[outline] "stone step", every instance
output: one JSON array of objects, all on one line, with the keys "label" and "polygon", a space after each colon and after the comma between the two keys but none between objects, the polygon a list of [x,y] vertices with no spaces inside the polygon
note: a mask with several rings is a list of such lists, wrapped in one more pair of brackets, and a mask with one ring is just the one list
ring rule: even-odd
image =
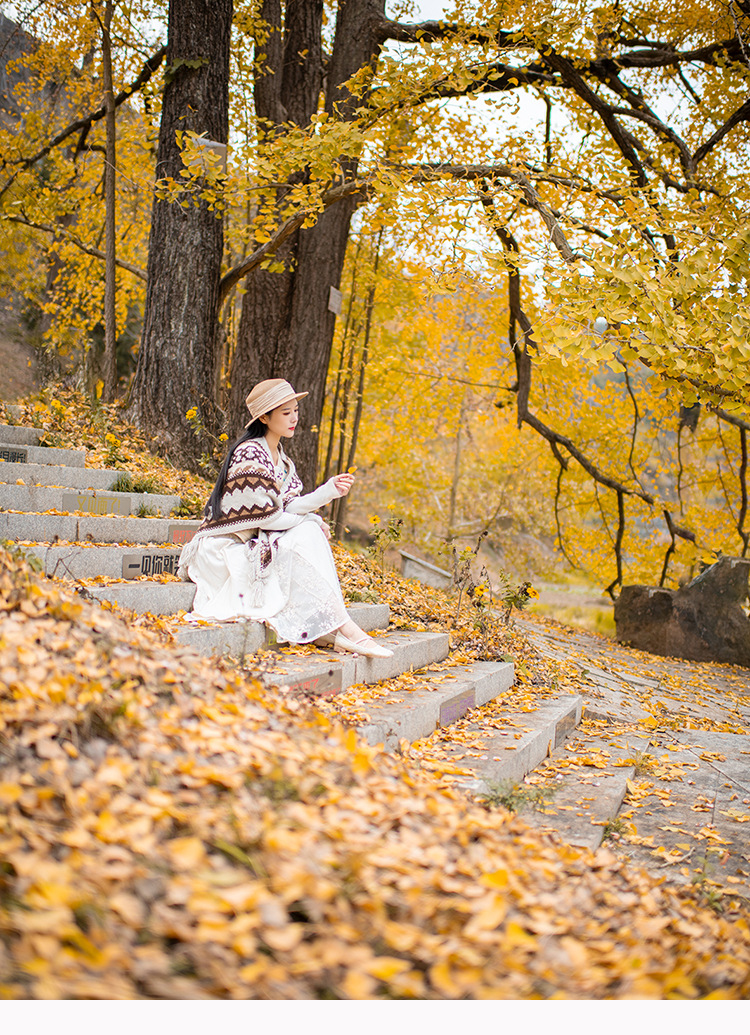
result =
[{"label": "stone step", "polygon": [[87,468],[34,463],[6,463],[0,463],[0,483],[17,484],[21,479],[26,486],[42,485],[47,486],[70,487],[82,490],[106,490],[111,488],[120,477],[126,477],[126,472],[111,469],[95,468]]},{"label": "stone step", "polygon": [[[167,615],[191,610],[196,590],[195,584],[191,582],[159,582],[145,580],[87,587],[85,591],[97,600],[111,603],[140,614]],[[377,622],[368,628],[386,628],[388,624],[388,606],[384,604],[366,605],[352,605],[347,610],[362,608],[363,615],[378,615]],[[236,623],[213,623],[209,626],[191,625],[185,631],[202,634],[221,628],[232,628]],[[182,637],[180,642],[201,642],[199,635],[193,639]]]},{"label": "stone step", "polygon": [[38,429],[21,426],[0,424],[0,444],[11,444],[30,445],[37,446],[43,432]]},{"label": "stone step", "polygon": [[0,438],[0,461],[11,463],[67,466],[81,468],[85,468],[86,451],[29,445],[3,442]]},{"label": "stone step", "polygon": [[138,581],[91,587],[86,587],[87,592],[96,600],[109,602],[140,614],[149,613],[153,615],[169,615],[191,610],[196,588],[193,582],[164,582]]},{"label": "stone step", "polygon": [[39,513],[53,509],[66,512],[83,511],[97,515],[114,514],[121,516],[136,515],[141,507],[151,508],[162,516],[168,516],[172,510],[180,505],[180,497],[171,495],[136,493],[66,491],[64,487],[28,486],[0,484],[0,509],[31,513]]},{"label": "stone step", "polygon": [[[73,543],[65,546],[28,546],[23,548],[26,554],[35,556],[41,561],[44,574],[50,577],[77,579],[86,579],[100,577],[115,579],[135,579],[165,574],[177,575],[181,546],[164,546],[160,548],[135,548],[131,546],[84,546]],[[127,606],[140,612],[152,609],[147,606]],[[143,590],[149,588],[143,584]],[[145,596],[145,592],[136,596]]]},{"label": "stone step", "polygon": [[425,673],[423,681],[425,688],[420,690],[397,690],[378,700],[365,705],[370,720],[358,728],[358,732],[372,745],[383,744],[386,750],[396,750],[401,739],[411,742],[429,735],[436,729],[450,724],[462,717],[472,708],[485,704],[503,694],[512,686],[514,679],[514,665],[507,662],[478,662],[470,665],[458,666],[445,672]]},{"label": "stone step", "polygon": [[583,702],[581,695],[567,695],[556,699],[532,711],[510,712],[502,716],[507,722],[507,730],[484,741],[480,754],[464,756],[465,748],[463,744],[445,745],[446,754],[455,761],[460,761],[462,768],[469,771],[465,775],[457,777],[456,782],[462,789],[479,795],[491,792],[496,785],[517,783],[560,746],[580,722]]},{"label": "stone step", "polygon": [[[204,655],[229,655],[233,657],[240,657],[271,646],[274,641],[273,634],[260,622],[243,621],[239,622],[216,623],[209,625],[187,623],[175,633],[177,641],[193,647]],[[350,604],[347,608],[348,615],[366,632],[387,629],[390,618],[388,604]],[[191,590],[191,604],[195,588],[192,584],[186,584]]]},{"label": "stone step", "polygon": [[338,654],[328,650],[312,649],[308,655],[282,651],[268,651],[262,658],[266,679],[271,683],[314,696],[333,696],[358,683],[374,683],[389,679],[408,671],[415,671],[444,660],[449,652],[449,635],[445,633],[390,631],[385,635],[376,637],[378,643],[391,649],[394,655],[389,658],[368,658],[347,653]]},{"label": "stone step", "polygon": [[98,543],[129,543],[136,544],[159,543],[184,544],[199,527],[200,521],[175,518],[168,519],[107,516],[85,516],[26,513],[0,513],[0,539],[26,543],[54,543],[60,541],[72,544],[89,542]]},{"label": "stone step", "polygon": [[[543,811],[532,810],[527,807],[518,811],[526,823],[540,829],[553,831],[569,844],[594,850],[600,846],[608,822],[614,820],[626,796],[628,780],[632,780],[635,774],[635,764],[616,766],[616,762],[630,759],[648,750],[650,738],[631,734],[620,735],[614,734],[597,737],[586,737],[584,755],[600,760],[608,755],[608,763],[605,768],[576,766],[557,775],[551,785],[553,795]],[[551,765],[570,753],[564,748],[553,753],[550,761]],[[546,768],[542,765],[535,771],[543,776]]]}]

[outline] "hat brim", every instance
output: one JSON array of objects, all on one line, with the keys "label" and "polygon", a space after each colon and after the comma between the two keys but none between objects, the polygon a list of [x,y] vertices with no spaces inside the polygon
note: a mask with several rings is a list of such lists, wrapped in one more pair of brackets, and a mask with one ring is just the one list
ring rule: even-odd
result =
[{"label": "hat brim", "polygon": [[275,409],[295,399],[300,399],[309,395],[309,392],[303,392],[301,393],[294,393],[287,396],[280,401],[274,403],[270,410],[261,412],[255,416],[252,416],[245,426],[246,429],[264,414],[264,413],[271,412]]}]

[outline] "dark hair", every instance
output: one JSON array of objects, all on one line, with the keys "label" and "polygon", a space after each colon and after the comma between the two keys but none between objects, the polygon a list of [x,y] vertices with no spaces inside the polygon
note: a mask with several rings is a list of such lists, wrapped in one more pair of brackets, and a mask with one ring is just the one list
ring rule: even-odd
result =
[{"label": "dark hair", "polygon": [[214,487],[208,500],[203,512],[204,517],[210,519],[219,516],[221,508],[221,500],[224,490],[227,475],[235,449],[246,441],[264,437],[267,427],[259,417],[254,419],[241,435],[235,441],[229,449]]}]

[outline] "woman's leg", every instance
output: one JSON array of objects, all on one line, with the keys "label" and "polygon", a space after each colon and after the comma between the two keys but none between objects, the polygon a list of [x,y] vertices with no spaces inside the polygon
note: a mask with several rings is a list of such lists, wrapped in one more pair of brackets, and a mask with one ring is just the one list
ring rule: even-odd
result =
[{"label": "woman's leg", "polygon": [[352,620],[350,619],[335,631],[340,633],[347,638],[354,641],[360,640],[368,635]]},{"label": "woman's leg", "polygon": [[370,657],[389,657],[393,656],[393,651],[377,642],[360,628],[356,623],[350,619],[336,629],[334,633],[320,638],[315,642],[320,646],[331,646],[340,651],[348,651]]}]

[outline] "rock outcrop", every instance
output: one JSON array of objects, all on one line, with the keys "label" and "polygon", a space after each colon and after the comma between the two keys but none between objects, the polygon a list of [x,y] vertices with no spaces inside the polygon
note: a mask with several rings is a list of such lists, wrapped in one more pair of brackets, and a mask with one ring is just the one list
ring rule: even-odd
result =
[{"label": "rock outcrop", "polygon": [[642,586],[624,586],[614,608],[617,640],[653,654],[683,658],[689,660],[725,662],[750,667],[750,621],[742,605],[747,600],[750,559],[722,557],[685,587],[675,590]]}]

